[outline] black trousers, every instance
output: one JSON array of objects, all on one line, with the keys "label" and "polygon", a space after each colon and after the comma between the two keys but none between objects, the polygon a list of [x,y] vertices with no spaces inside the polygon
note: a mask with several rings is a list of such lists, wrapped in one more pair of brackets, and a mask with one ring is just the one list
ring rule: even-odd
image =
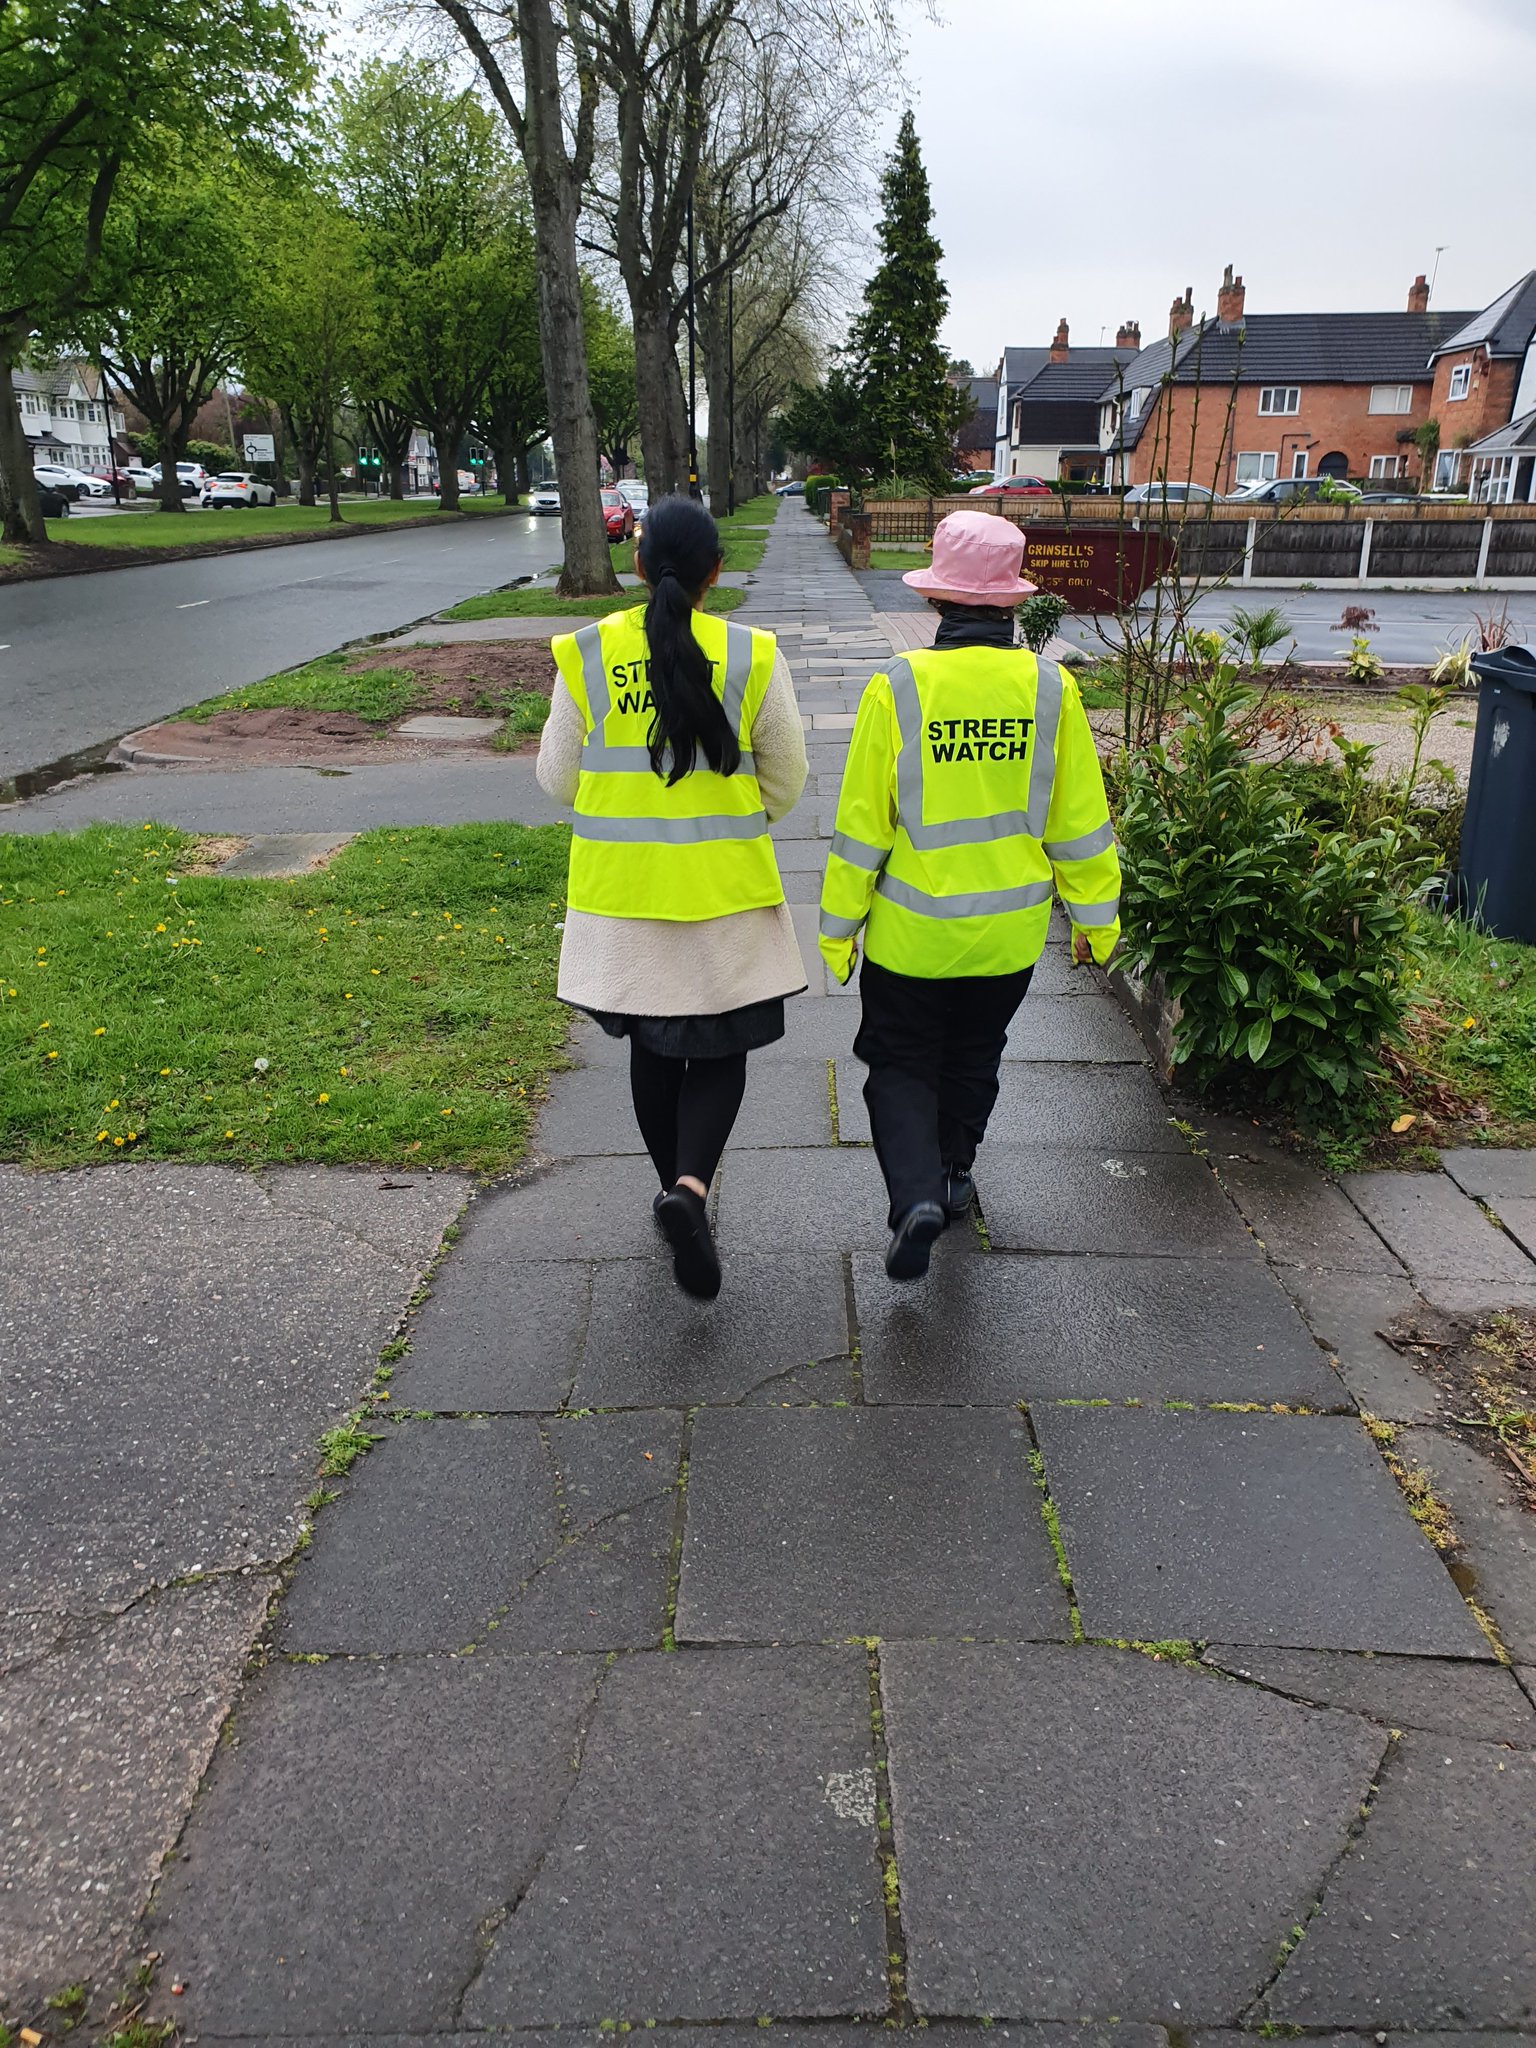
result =
[{"label": "black trousers", "polygon": [[943,1201],[947,1168],[970,1169],[997,1098],[1000,1062],[1010,1023],[1028,989],[1032,968],[1006,976],[928,980],[897,974],[866,958],[861,969],[862,1020],[853,1051],[870,1068],[864,1087],[875,1149],[889,1191],[891,1228],[917,1201]]},{"label": "black trousers", "polygon": [[719,1058],[693,1059],[671,1058],[652,1053],[631,1037],[631,1093],[641,1133],[664,1189],[670,1191],[684,1175],[710,1186],[745,1093],[746,1051]]}]

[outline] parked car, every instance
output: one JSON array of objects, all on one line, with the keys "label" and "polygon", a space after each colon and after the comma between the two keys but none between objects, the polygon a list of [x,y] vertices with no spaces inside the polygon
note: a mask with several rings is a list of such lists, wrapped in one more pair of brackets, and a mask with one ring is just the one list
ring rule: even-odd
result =
[{"label": "parked car", "polygon": [[649,501],[648,483],[635,479],[620,480],[615,487],[624,498],[637,518],[648,509]]},{"label": "parked car", "polygon": [[1359,502],[1365,504],[1410,504],[1419,502],[1419,493],[1404,490],[1381,490],[1361,492]]},{"label": "parked car", "polygon": [[600,493],[607,535],[610,541],[624,541],[632,537],[636,523],[633,507],[617,487],[604,487]]},{"label": "parked car", "polygon": [[150,468],[141,463],[130,463],[124,473],[137,495],[145,496],[154,495],[156,488],[156,479]]},{"label": "parked car", "polygon": [[66,517],[69,513],[71,501],[57,488],[45,484],[39,486],[38,495],[40,511],[45,519]]},{"label": "parked car", "polygon": [[[200,497],[203,482],[207,480],[208,474],[200,465],[177,463],[177,479],[180,495],[187,498]],[[148,471],[153,494],[158,495],[161,485],[162,472],[161,465],[157,463]]]},{"label": "parked car", "polygon": [[805,483],[801,480],[793,480],[782,485],[775,487],[774,496],[805,496]]},{"label": "parked car", "polygon": [[274,486],[247,472],[223,473],[210,479],[202,494],[202,504],[213,509],[233,509],[241,507],[276,506],[277,496]]},{"label": "parked car", "polygon": [[65,466],[68,474],[78,484],[81,497],[111,497],[111,483],[93,472],[88,472],[72,466]]},{"label": "parked car", "polygon": [[977,486],[970,491],[968,495],[1055,496],[1055,488],[1045,480],[1037,476],[1022,475],[1003,478]]},{"label": "parked car", "polygon": [[105,485],[107,493],[111,494],[115,483],[119,494],[126,492],[132,493],[135,487],[133,475],[129,470],[121,468],[115,469],[110,467],[91,473]]},{"label": "parked car", "polygon": [[1132,504],[1162,501],[1170,504],[1181,503],[1207,503],[1215,501],[1216,493],[1192,483],[1159,480],[1133,486],[1124,493],[1124,503]]},{"label": "parked car", "polygon": [[529,511],[536,515],[560,515],[561,507],[558,485],[552,484],[545,484],[536,488],[531,492],[529,500]]},{"label": "parked car", "polygon": [[1245,485],[1229,495],[1228,502],[1257,503],[1277,503],[1314,501],[1339,497],[1356,500],[1363,496],[1357,487],[1344,481],[1319,475],[1300,478],[1275,478]]},{"label": "parked car", "polygon": [[34,475],[39,489],[49,489],[68,501],[76,501],[86,494],[74,471],[66,466],[50,464],[35,464]]}]

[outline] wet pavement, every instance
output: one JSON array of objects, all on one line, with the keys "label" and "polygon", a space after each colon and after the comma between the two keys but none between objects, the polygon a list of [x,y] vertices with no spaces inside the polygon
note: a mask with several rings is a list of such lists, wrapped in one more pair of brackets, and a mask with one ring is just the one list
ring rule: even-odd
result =
[{"label": "wet pavement", "polygon": [[[553,1085],[526,1172],[468,1204],[460,1234],[409,1311],[384,1436],[277,1563],[305,1490],[287,1447],[341,1410],[461,1193],[450,1183],[383,1240],[383,1193],[338,1226],[376,1277],[312,1328],[273,1327],[270,1358],[213,1325],[200,1406],[140,1370],[141,1436],[181,1475],[198,1540],[163,1541],[142,1505],[100,1518],[101,1570],[79,1581],[70,1526],[35,1533],[11,1711],[57,1727],[47,1688],[110,1699],[109,1672],[70,1677],[58,1660],[135,1595],[170,1624],[193,1567],[224,1560],[210,1602],[248,1598],[185,1644],[156,1739],[181,1744],[166,1788],[135,1833],[100,1821],[125,1764],[71,1778],[67,1739],[2,1809],[40,1816],[4,1873],[0,1922],[23,1959],[73,1867],[44,1853],[89,1822],[91,1863],[118,1904],[75,1927],[93,1972],[172,1848],[134,1944],[163,1953],[152,2008],[195,2039],[260,2041],[712,2026],[722,2048],[857,2043],[854,2021],[929,2022],[932,2048],[1026,2039],[1184,2048],[1197,2036],[1359,2030],[1378,2039],[1536,2028],[1536,1571],[1511,1475],[1460,1467],[1423,1374],[1377,1334],[1393,1314],[1536,1302],[1524,1201],[1536,1194],[1518,1157],[1449,1155],[1446,1172],[1331,1182],[1241,1123],[1170,1104],[1096,974],[1048,950],[1011,1039],[993,1136],[977,1163],[981,1216],[945,1235],[925,1283],[899,1289],[882,1273],[883,1195],[850,1059],[857,997],[828,983],[814,949],[816,885],[853,708],[870,668],[890,658],[865,596],[796,501],[740,618],[774,624],[807,714],[814,781],[776,834],[808,968],[783,1041],[750,1061],[747,1104],[713,1196],[726,1286],[716,1305],[677,1293],[649,1209],[653,1181],[626,1110],[622,1047],[584,1027]],[[42,1389],[12,1496],[14,1527],[70,1370],[132,1357],[167,1305],[149,1279],[97,1330],[110,1216],[84,1226],[74,1188],[102,1176],[62,1176],[34,1197],[34,1240],[76,1277],[54,1313],[65,1340],[22,1333],[7,1386]],[[237,1284],[287,1300],[249,1214],[223,1231],[231,1287],[220,1315],[260,1334]],[[1387,1456],[1432,1470],[1459,1518],[1454,1575],[1412,1517]],[[284,1420],[257,1479],[248,1479],[251,1381]],[[285,1213],[333,1216],[354,1176],[313,1174]],[[218,1740],[236,1645],[264,1635]],[[195,1208],[197,1174],[161,1194],[169,1219]],[[76,1443],[123,1431],[110,1401]]]}]

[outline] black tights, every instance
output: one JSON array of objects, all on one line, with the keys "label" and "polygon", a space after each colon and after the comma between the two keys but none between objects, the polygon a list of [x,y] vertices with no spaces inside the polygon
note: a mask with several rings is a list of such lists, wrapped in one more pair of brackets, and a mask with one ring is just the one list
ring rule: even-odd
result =
[{"label": "black tights", "polygon": [[631,1037],[631,1088],[638,1125],[664,1189],[670,1191],[684,1175],[709,1187],[735,1121],[743,1097],[746,1074],[746,1052],[720,1058],[683,1060],[653,1054]]}]

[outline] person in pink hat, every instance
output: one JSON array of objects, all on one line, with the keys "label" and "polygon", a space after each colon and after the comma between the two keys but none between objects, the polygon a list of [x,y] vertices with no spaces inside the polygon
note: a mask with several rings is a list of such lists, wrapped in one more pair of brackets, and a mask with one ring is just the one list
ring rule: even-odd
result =
[{"label": "person in pink hat", "polygon": [[1045,943],[1053,898],[1060,897],[1071,922],[1073,960],[1107,962],[1119,937],[1119,865],[1098,757],[1076,684],[1058,664],[1015,645],[1015,607],[1036,588],[1020,576],[1025,536],[1005,516],[961,511],[943,520],[935,531],[931,567],[904,576],[941,614],[933,648],[897,657],[864,690],[851,740],[821,899],[819,948],[838,980],[848,982],[863,944],[861,1024],[853,1050],[869,1069],[864,1091],[876,1151],[889,1194],[887,1273],[901,1281],[927,1272],[932,1244],[978,1199],[972,1168],[995,1102],[1006,1035]]}]

